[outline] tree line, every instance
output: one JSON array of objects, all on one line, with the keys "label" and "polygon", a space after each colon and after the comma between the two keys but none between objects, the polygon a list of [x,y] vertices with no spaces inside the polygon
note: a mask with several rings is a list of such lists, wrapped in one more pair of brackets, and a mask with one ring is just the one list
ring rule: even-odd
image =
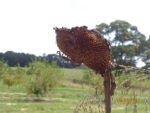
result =
[{"label": "tree line", "polygon": [[57,65],[61,67],[68,68],[73,68],[73,67],[70,62],[67,62],[62,59],[61,60],[57,54],[50,54],[41,56],[37,56],[32,54],[18,53],[12,51],[8,51],[4,53],[0,53],[0,59],[3,60],[7,62],[9,66],[13,67],[19,65],[22,67],[28,66],[29,63],[33,61],[31,60],[37,59],[41,59],[41,60],[45,59],[48,60],[48,61],[51,65],[52,61],[57,61]]}]

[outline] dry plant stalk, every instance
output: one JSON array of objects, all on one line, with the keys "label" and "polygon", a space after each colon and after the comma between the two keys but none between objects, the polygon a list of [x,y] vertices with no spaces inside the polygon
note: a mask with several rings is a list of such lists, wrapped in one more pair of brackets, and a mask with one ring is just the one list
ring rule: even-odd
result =
[{"label": "dry plant stalk", "polygon": [[[106,113],[110,113],[111,111],[111,101],[110,96],[112,96],[114,92],[114,90],[116,86],[115,81],[112,75],[111,68],[111,53],[110,55],[111,48],[110,43],[98,32],[94,30],[88,30],[86,26],[82,26],[84,27],[74,27],[70,29],[64,28],[54,28],[54,29],[56,33],[56,41],[59,48],[65,55],[64,57],[61,53],[62,52],[58,52],[61,58],[71,62],[73,66],[78,66],[82,63],[83,63],[87,66],[92,69],[97,73],[101,74],[104,78],[105,96],[105,107],[107,107]],[[111,85],[110,83],[111,81]]]},{"label": "dry plant stalk", "polygon": [[[93,95],[89,95],[87,96],[82,100],[81,100],[77,106],[75,108],[73,112],[74,113],[80,113],[81,111],[85,113],[104,113],[104,109],[102,103],[103,105],[102,101],[100,101],[96,102],[95,104],[95,99],[96,99],[98,98],[94,96],[93,98]],[[97,106],[95,106],[96,103],[99,105]],[[93,104],[94,102],[94,106]]]},{"label": "dry plant stalk", "polygon": [[125,113],[128,113],[128,108],[129,102],[126,103]]},{"label": "dry plant stalk", "polygon": [[[136,100],[134,103],[134,113],[137,113],[137,106],[136,102],[137,104]],[[134,99],[135,101],[136,99],[136,91],[134,91]]]},{"label": "dry plant stalk", "polygon": [[146,98],[145,103],[145,109],[146,113],[148,113],[148,98]]}]

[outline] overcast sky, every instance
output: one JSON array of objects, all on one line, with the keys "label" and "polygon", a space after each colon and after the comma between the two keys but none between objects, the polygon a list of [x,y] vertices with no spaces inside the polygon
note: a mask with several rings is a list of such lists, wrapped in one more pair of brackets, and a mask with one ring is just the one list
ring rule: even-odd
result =
[{"label": "overcast sky", "polygon": [[118,19],[127,21],[133,25],[137,26],[140,32],[144,33],[147,37],[150,33],[150,0],[0,0],[0,52],[5,52],[9,50],[17,52],[21,52],[30,53],[37,55],[42,55],[43,53],[50,54],[55,53],[58,49],[56,45],[55,37],[55,33],[53,27],[70,27],[86,25],[91,29],[97,25],[103,22],[108,23],[108,24],[113,21]]}]

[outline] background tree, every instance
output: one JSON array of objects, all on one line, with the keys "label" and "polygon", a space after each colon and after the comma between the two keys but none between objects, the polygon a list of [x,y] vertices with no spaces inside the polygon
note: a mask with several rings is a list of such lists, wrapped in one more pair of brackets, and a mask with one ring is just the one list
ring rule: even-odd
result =
[{"label": "background tree", "polygon": [[147,41],[144,46],[146,45],[146,49],[145,47],[146,51],[145,49],[142,59],[145,64],[146,64],[144,68],[149,69],[150,69],[150,35]]},{"label": "background tree", "polygon": [[134,66],[136,65],[136,61],[138,57],[139,59],[143,53],[144,54],[145,49],[146,49],[144,44],[146,43],[146,39],[145,35],[144,35],[138,31],[137,27],[132,25],[125,21],[117,20],[113,22],[112,22],[108,25],[105,23],[99,24],[101,25],[96,25],[96,30],[97,30],[103,34],[103,35],[109,39],[112,44],[112,58],[114,63],[120,64]]}]

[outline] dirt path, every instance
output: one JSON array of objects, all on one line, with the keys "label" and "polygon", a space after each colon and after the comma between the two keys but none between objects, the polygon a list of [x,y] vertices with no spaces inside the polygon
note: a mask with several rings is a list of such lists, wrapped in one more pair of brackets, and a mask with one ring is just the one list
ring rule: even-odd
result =
[{"label": "dirt path", "polygon": [[10,92],[0,92],[0,94],[4,94],[15,95],[28,95],[26,93],[22,93],[20,92],[16,93]]}]

